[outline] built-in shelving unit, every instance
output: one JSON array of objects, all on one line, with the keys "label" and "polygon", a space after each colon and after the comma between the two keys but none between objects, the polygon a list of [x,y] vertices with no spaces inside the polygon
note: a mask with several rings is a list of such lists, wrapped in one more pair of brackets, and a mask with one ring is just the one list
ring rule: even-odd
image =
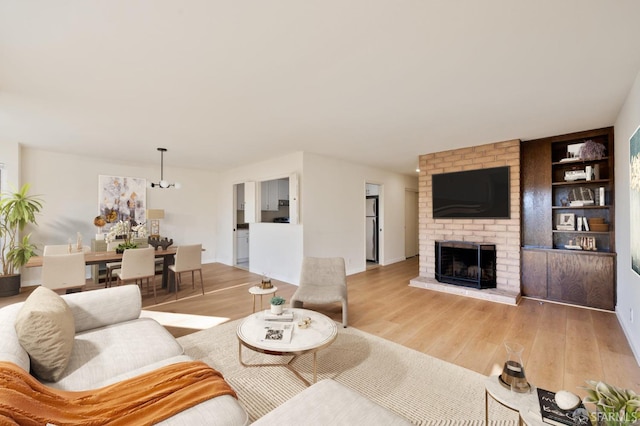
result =
[{"label": "built-in shelving unit", "polygon": [[[615,309],[615,220],[613,127],[604,128],[522,142],[521,148],[522,236],[522,294],[528,296],[611,310]],[[590,140],[605,149],[602,155],[590,158],[580,157],[580,147]]]}]

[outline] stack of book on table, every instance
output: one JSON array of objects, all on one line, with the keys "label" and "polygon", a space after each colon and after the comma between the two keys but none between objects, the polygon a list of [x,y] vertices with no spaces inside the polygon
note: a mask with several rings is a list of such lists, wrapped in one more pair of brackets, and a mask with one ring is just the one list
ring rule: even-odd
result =
[{"label": "stack of book on table", "polygon": [[293,311],[289,310],[284,310],[282,314],[274,314],[269,310],[265,310],[264,313],[264,320],[267,321],[288,322],[292,322],[293,320]]},{"label": "stack of book on table", "polygon": [[538,399],[540,406],[540,410],[543,422],[554,425],[562,426],[567,425],[590,425],[589,413],[581,401],[578,406],[570,410],[564,410],[559,408],[555,400],[555,393],[543,389],[537,388]]}]

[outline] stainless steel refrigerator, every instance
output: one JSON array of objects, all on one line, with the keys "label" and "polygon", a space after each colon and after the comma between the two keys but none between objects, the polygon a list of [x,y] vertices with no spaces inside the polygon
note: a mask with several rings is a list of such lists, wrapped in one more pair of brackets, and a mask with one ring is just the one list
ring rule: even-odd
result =
[{"label": "stainless steel refrigerator", "polygon": [[366,226],[366,261],[378,262],[378,196],[370,196],[366,198],[366,212],[365,216]]}]

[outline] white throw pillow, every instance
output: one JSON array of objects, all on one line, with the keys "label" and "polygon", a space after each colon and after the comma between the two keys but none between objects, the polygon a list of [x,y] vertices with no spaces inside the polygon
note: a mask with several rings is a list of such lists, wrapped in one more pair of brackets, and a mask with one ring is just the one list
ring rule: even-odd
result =
[{"label": "white throw pillow", "polygon": [[73,346],[75,333],[75,327],[73,315],[67,303],[55,292],[45,287],[40,286],[34,290],[24,303],[16,318],[15,327],[20,343],[30,357],[32,373],[43,380],[55,382],[61,377],[67,366]]}]

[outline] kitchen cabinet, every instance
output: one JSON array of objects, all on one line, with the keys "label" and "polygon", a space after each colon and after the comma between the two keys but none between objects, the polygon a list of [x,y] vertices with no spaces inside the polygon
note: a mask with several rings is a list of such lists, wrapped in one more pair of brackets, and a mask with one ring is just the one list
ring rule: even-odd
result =
[{"label": "kitchen cabinet", "polygon": [[373,184],[366,184],[365,188],[366,190],[366,196],[375,196],[379,195],[379,185]]},{"label": "kitchen cabinet", "polygon": [[[615,309],[615,262],[614,165],[613,128],[609,127],[523,142],[521,146],[521,226],[522,256],[521,273],[522,295],[610,310]],[[581,144],[591,140],[601,145],[605,152],[596,158],[582,158],[578,155]],[[580,223],[594,221],[605,222],[601,225],[586,227]]]},{"label": "kitchen cabinet", "polygon": [[237,262],[246,262],[249,258],[249,229],[238,229],[236,232],[237,246],[236,244],[237,256]]},{"label": "kitchen cabinet", "polygon": [[278,211],[279,207],[278,202],[278,180],[272,180],[270,181],[265,181],[261,182],[261,211]]},{"label": "kitchen cabinet", "polygon": [[238,184],[237,187],[237,192],[236,196],[237,200],[237,210],[244,210],[245,208],[244,184]]},{"label": "kitchen cabinet", "polygon": [[289,180],[288,178],[278,179],[278,200],[289,200]]}]

